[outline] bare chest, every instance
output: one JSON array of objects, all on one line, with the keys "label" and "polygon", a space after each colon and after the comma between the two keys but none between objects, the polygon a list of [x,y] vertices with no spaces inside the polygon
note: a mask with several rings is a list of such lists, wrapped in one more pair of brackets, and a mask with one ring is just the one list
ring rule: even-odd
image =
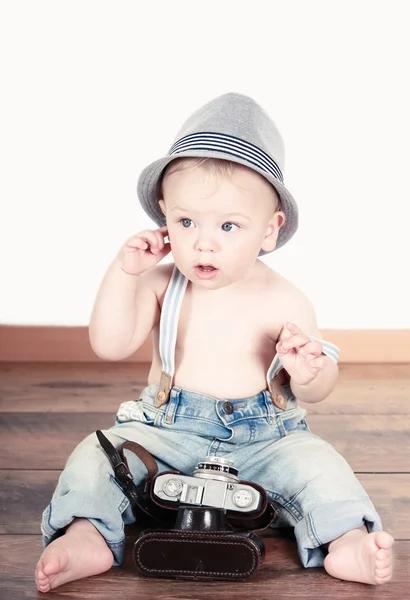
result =
[{"label": "bare chest", "polygon": [[208,357],[208,361],[212,356],[216,362],[223,357],[226,361],[231,356],[258,353],[269,345],[268,323],[261,311],[261,306],[248,301],[225,302],[213,303],[206,300],[196,301],[188,297],[182,308],[178,327],[177,350],[181,352],[195,352]]},{"label": "bare chest", "polygon": [[276,341],[280,328],[280,323],[275,327],[273,315],[268,313],[263,300],[252,294],[240,297],[221,296],[214,298],[206,296],[195,297],[188,289],[181,308],[178,325],[175,352],[175,373],[174,384],[182,388],[198,391],[220,398],[240,398],[254,395],[266,387],[266,373],[274,357]]}]

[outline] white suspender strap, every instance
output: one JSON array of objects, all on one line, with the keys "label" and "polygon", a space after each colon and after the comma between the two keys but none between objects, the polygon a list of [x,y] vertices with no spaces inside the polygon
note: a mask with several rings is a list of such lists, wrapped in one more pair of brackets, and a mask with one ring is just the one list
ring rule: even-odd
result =
[{"label": "white suspender strap", "polygon": [[176,267],[175,265],[165,295],[161,313],[160,325],[159,349],[162,362],[162,372],[159,387],[156,398],[156,407],[165,404],[168,400],[172,385],[175,368],[175,349],[180,310],[185,291],[188,281]]}]

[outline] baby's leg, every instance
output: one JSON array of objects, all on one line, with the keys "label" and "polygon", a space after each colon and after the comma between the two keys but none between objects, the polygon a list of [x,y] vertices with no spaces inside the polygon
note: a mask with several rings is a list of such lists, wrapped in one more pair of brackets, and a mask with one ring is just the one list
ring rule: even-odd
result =
[{"label": "baby's leg", "polygon": [[113,556],[104,539],[94,526],[86,519],[75,519],[67,529],[66,533],[49,544],[43,552],[36,567],[35,574],[36,584],[39,591],[46,592],[67,582],[98,574],[110,569],[113,563]]},{"label": "baby's leg", "polygon": [[[46,547],[37,565],[35,576],[38,589],[45,592],[66,582],[103,572],[115,564],[121,564],[124,542],[124,523],[131,523],[134,519],[128,500],[114,479],[112,466],[101,447],[95,434],[90,434],[73,452],[60,476],[59,481],[51,502],[44,512],[42,524],[43,540]],[[137,483],[144,478],[146,470],[141,461],[135,457],[132,471]],[[117,447],[123,443],[124,439],[106,432],[113,444]]]},{"label": "baby's leg", "polygon": [[393,537],[386,532],[378,532],[368,533],[364,526],[359,529],[354,529],[337,538],[329,544],[329,554],[325,557],[324,566],[327,572],[334,577],[345,580],[373,584],[381,584],[386,583],[392,578],[393,564],[393,557],[392,548],[394,541]]},{"label": "baby's leg", "polygon": [[263,450],[256,451],[242,464],[250,470],[241,471],[242,477],[260,484],[270,492],[272,498],[280,507],[280,525],[293,525],[301,561],[306,568],[323,566],[330,575],[342,579],[376,584],[386,582],[391,578],[393,537],[383,531],[380,519],[370,499],[345,459],[329,444],[301,427],[299,430],[288,430],[286,436],[267,447],[269,460],[265,465]]}]

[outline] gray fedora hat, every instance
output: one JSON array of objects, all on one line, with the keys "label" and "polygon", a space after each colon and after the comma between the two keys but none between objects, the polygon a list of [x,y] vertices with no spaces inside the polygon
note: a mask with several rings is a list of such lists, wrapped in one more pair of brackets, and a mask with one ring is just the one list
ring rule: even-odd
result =
[{"label": "gray fedora hat", "polygon": [[137,191],[141,204],[145,211],[159,227],[165,225],[165,218],[158,204],[157,191],[158,183],[165,168],[173,160],[184,157],[206,157],[232,161],[248,167],[264,176],[274,187],[280,197],[282,209],[286,216],[286,221],[279,233],[276,248],[283,246],[294,234],[298,225],[298,209],[295,201],[284,185],[283,177],[284,159],[284,143],[278,129],[265,110],[250,97],[237,93],[227,93],[212,100],[193,113],[185,122],[179,131],[170,150],[166,156],[152,163],[143,170],[138,180]]}]

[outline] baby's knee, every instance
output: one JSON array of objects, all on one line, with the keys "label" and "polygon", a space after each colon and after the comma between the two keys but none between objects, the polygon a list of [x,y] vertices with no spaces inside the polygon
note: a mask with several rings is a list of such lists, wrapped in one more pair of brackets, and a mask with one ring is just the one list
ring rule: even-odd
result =
[{"label": "baby's knee", "polygon": [[[112,483],[115,479],[114,469],[110,460],[100,444],[95,433],[92,433],[83,440],[74,450],[68,460],[60,480],[64,480],[66,484],[71,488],[78,486],[84,489],[93,490],[100,487],[106,482]],[[138,483],[145,477],[145,468],[141,461],[135,457],[136,461],[132,460],[132,467],[131,471],[134,481]],[[110,436],[111,443],[119,450],[124,440],[116,436]]]},{"label": "baby's knee", "polygon": [[98,441],[96,434],[92,433],[82,440],[75,448],[69,457],[66,463],[66,468],[76,464],[82,464],[84,467],[91,466],[95,467],[96,465],[108,463],[108,459]]}]

